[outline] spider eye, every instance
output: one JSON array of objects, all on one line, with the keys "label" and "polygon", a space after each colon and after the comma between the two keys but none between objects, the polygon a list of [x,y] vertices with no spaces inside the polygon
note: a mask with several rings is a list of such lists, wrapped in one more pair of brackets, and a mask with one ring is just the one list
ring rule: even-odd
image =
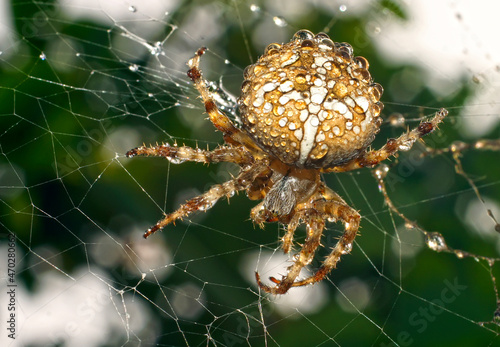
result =
[{"label": "spider eye", "polygon": [[373,82],[368,70],[369,64],[365,57],[353,57],[353,48],[347,43],[335,43],[324,33],[314,34],[307,30],[299,30],[290,42],[284,45],[270,44],[257,62],[245,70],[245,80],[239,101],[243,130],[250,134],[258,145],[265,151],[280,159],[283,163],[301,168],[326,168],[340,165],[356,157],[370,145],[378,131],[381,121],[379,116],[384,104],[379,102],[384,89],[378,84]]}]

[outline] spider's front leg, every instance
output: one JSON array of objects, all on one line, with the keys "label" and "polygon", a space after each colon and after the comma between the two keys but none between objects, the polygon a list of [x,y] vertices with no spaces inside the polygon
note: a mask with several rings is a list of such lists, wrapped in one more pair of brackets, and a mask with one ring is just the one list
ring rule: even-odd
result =
[{"label": "spider's front leg", "polygon": [[235,126],[227,116],[219,110],[203,78],[202,72],[199,66],[201,56],[206,52],[206,48],[202,47],[196,52],[195,56],[188,61],[189,69],[187,73],[188,77],[193,81],[194,85],[200,94],[203,100],[205,108],[210,120],[218,130],[222,132],[224,136],[224,140],[228,143],[235,144],[239,144],[243,145],[250,150],[256,153],[262,152],[261,151],[250,137]]},{"label": "spider's front leg", "polygon": [[394,155],[399,151],[406,151],[410,150],[414,143],[421,138],[435,130],[438,126],[448,114],[447,110],[443,108],[438,111],[430,121],[421,123],[415,128],[403,134],[395,139],[389,139],[385,145],[381,149],[368,151],[359,157],[343,165],[323,170],[323,172],[345,172],[354,170],[365,167],[372,167],[384,160]]}]

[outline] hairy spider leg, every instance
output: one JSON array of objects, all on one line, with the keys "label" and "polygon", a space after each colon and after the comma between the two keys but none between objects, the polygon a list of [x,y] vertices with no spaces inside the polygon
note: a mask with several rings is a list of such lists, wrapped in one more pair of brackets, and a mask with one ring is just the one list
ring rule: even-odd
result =
[{"label": "hairy spider leg", "polygon": [[441,108],[430,121],[421,123],[415,128],[404,133],[396,139],[389,139],[385,145],[381,149],[368,151],[364,153],[359,157],[343,165],[325,169],[321,172],[345,172],[367,167],[372,167],[394,155],[399,151],[406,151],[410,150],[414,143],[421,138],[435,130],[438,126],[448,114],[447,109]]},{"label": "hairy spider leg", "polygon": [[197,162],[209,164],[209,163],[228,162],[234,163],[240,165],[247,165],[253,163],[253,158],[247,150],[240,146],[239,147],[227,146],[221,146],[211,151],[198,148],[194,148],[187,146],[174,146],[167,144],[151,146],[143,146],[135,148],[127,152],[126,156],[130,158],[136,156],[153,156],[166,158],[175,163],[181,163],[185,161]]},{"label": "hairy spider leg", "polygon": [[224,136],[224,140],[228,143],[238,145],[243,145],[254,154],[262,153],[261,149],[256,145],[249,135],[236,128],[229,118],[222,112],[218,108],[203,78],[202,72],[199,66],[201,56],[207,51],[206,47],[201,47],[196,53],[188,62],[189,70],[187,73],[188,77],[193,81],[195,87],[201,95],[210,120],[218,130],[222,132]]},{"label": "hairy spider leg", "polygon": [[316,250],[319,246],[321,242],[321,238],[325,224],[325,220],[313,209],[309,210],[302,210],[304,219],[306,217],[306,232],[307,234],[305,242],[299,253],[295,256],[296,258],[295,262],[287,269],[287,274],[280,281],[274,278],[269,278],[278,286],[272,287],[261,282],[259,273],[255,272],[256,281],[261,289],[268,293],[275,294],[285,294],[294,284],[295,279],[299,276],[301,269],[312,262]]},{"label": "hairy spider leg", "polygon": [[289,253],[292,247],[293,243],[293,238],[296,228],[299,226],[300,222],[300,214],[296,213],[288,224],[286,232],[282,239],[282,249],[285,254]]},{"label": "hairy spider leg", "polygon": [[214,206],[221,197],[225,196],[229,199],[233,196],[235,192],[248,189],[255,177],[259,175],[267,169],[264,165],[254,165],[249,169],[241,172],[238,176],[233,179],[217,185],[212,186],[208,191],[198,196],[188,200],[175,211],[169,214],[168,214],[155,225],[147,230],[144,235],[144,239],[157,231],[162,229],[170,223],[174,223],[177,219],[181,219],[196,211],[206,211]]},{"label": "hairy spider leg", "polygon": [[336,266],[341,259],[342,255],[350,253],[352,249],[352,245],[359,229],[360,221],[361,218],[358,212],[345,203],[345,201],[336,193],[329,188],[325,186],[324,199],[315,202],[315,209],[324,213],[324,218],[333,218],[344,222],[345,230],[330,253],[325,259],[321,267],[317,270],[315,274],[305,279],[293,283],[292,287],[302,286],[315,283],[324,279]]},{"label": "hairy spider leg", "polygon": [[223,146],[211,151],[196,149],[186,146],[179,147],[166,145],[148,147],[144,146],[131,150],[126,154],[129,158],[137,155],[165,157],[175,162],[190,161],[207,163],[224,161],[231,162],[241,165],[248,165],[252,164],[247,170],[242,170],[239,175],[235,178],[222,184],[215,185],[203,194],[188,200],[175,211],[166,215],[152,227],[145,232],[144,237],[147,238],[152,234],[178,219],[181,219],[198,210],[206,211],[215,205],[215,204],[221,197],[225,196],[229,199],[237,191],[248,189],[255,178],[268,169],[263,165],[257,165],[253,163],[253,159],[246,149],[239,147],[231,147]]},{"label": "hairy spider leg", "polygon": [[[285,293],[292,287],[303,286],[321,281],[336,265],[340,260],[341,256],[350,252],[352,248],[352,244],[359,230],[360,216],[358,212],[350,207],[339,195],[322,183],[319,195],[310,203],[310,207],[298,211],[292,220],[289,226],[293,226],[287,232],[284,238],[288,238],[291,245],[293,236],[293,232],[297,226],[300,219],[306,220],[307,230],[307,236],[306,241],[300,253],[298,254],[294,264],[289,267],[287,275],[281,281],[271,276],[270,280],[278,285],[275,287],[271,287],[262,283],[258,273],[255,274],[259,287],[266,292],[273,294],[281,294]],[[319,246],[320,240],[325,224],[325,220],[333,218],[335,220],[343,221],[345,225],[345,231],[315,274],[303,280],[295,281],[303,267],[309,264],[314,256],[315,250]]]}]

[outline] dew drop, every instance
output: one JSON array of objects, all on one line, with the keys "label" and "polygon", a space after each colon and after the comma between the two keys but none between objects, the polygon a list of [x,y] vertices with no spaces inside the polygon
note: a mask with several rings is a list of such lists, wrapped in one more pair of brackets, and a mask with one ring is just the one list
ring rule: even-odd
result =
[{"label": "dew drop", "polygon": [[415,229],[415,225],[414,224],[410,222],[406,222],[405,224],[405,228],[409,230]]},{"label": "dew drop", "polygon": [[129,70],[133,72],[137,72],[139,70],[139,66],[137,64],[133,64],[129,66]]},{"label": "dew drop", "polygon": [[412,146],[414,141],[412,140],[405,140],[407,141],[403,141],[398,147],[399,150],[402,151],[408,151],[410,150]]},{"label": "dew drop", "polygon": [[129,6],[128,11],[129,9],[129,12],[135,13],[137,10],[138,9],[134,6]]},{"label": "dew drop", "polygon": [[404,127],[405,121],[405,120],[404,116],[400,113],[394,113],[390,115],[388,120],[389,120],[390,125],[394,127]]},{"label": "dew drop", "polygon": [[250,10],[253,12],[258,12],[260,11],[260,7],[259,6],[255,4],[251,4],[250,6]]},{"label": "dew drop", "polygon": [[494,321],[499,322],[500,320],[500,308],[497,308],[494,313]]},{"label": "dew drop", "polygon": [[269,55],[278,53],[280,48],[281,48],[281,45],[277,43],[270,43],[266,48],[264,52],[264,54]]},{"label": "dew drop", "polygon": [[296,32],[293,37],[293,40],[298,40],[300,41],[308,39],[312,39],[314,38],[314,34],[311,31],[304,29]]},{"label": "dew drop", "polygon": [[382,180],[384,179],[389,171],[389,166],[385,164],[380,164],[375,170],[375,172],[374,172],[377,179]]},{"label": "dew drop", "polygon": [[324,51],[327,50],[332,50],[334,47],[334,43],[331,39],[327,38],[326,38],[322,40],[321,41],[318,45],[319,48]]},{"label": "dew drop", "polygon": [[39,56],[40,59],[42,60],[46,60],[46,56],[45,53],[42,52]]},{"label": "dew drop", "polygon": [[180,164],[186,161],[184,159],[176,158],[167,157],[168,160],[173,164]]},{"label": "dew drop", "polygon": [[437,252],[440,252],[448,249],[444,238],[440,233],[436,232],[431,232],[426,234],[426,243],[429,248]]},{"label": "dew drop", "polygon": [[272,18],[274,22],[278,27],[286,27],[288,24],[284,18],[280,16],[276,16]]},{"label": "dew drop", "polygon": [[155,56],[156,56],[160,55],[163,50],[163,46],[162,42],[158,41],[154,43],[154,44],[151,48],[150,53]]},{"label": "dew drop", "polygon": [[342,12],[345,12],[347,10],[347,6],[344,4],[343,4],[339,6],[339,10]]},{"label": "dew drop", "polygon": [[345,245],[342,251],[342,254],[349,254],[352,250],[352,243],[349,243]]}]

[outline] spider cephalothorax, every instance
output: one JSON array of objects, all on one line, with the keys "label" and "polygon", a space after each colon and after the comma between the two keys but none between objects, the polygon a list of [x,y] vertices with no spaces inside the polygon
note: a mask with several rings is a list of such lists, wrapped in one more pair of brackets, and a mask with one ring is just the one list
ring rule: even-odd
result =
[{"label": "spider cephalothorax", "polygon": [[[238,128],[217,107],[199,68],[200,59],[207,49],[201,48],[189,62],[188,75],[201,95],[210,120],[223,134],[226,144],[211,151],[177,145],[145,146],[127,152],[128,157],[139,155],[164,157],[176,163],[188,160],[202,163],[229,162],[239,165],[240,171],[236,177],[220,185],[215,185],[202,195],[189,200],[175,211],[167,215],[144,234],[145,238],[176,220],[187,216],[194,211],[209,209],[222,197],[230,198],[235,192],[244,190],[251,200],[263,200],[251,210],[251,219],[262,227],[265,222],[281,222],[287,229],[282,241],[283,252],[288,253],[292,249],[294,232],[300,223],[306,224],[306,239],[282,279],[269,278],[276,286],[262,284],[259,274],[255,274],[259,287],[266,292],[284,295],[291,287],[306,285],[320,281],[336,266],[342,254],[349,253],[359,228],[360,215],[322,181],[320,173],[342,172],[373,166],[402,150],[409,150],[415,141],[434,130],[448,113],[443,108],[430,120],[394,139],[390,139],[380,150],[367,150],[378,131],[381,123],[380,113],[383,107],[379,100],[383,90],[380,85],[372,82],[366,58],[352,56],[352,47],[345,43],[335,43],[324,33],[315,34],[301,29],[288,44],[270,44],[257,62],[245,69],[241,95],[238,102],[242,127]],[[297,281],[303,267],[311,263],[320,244],[326,220],[344,222],[345,231],[314,275]]]}]

